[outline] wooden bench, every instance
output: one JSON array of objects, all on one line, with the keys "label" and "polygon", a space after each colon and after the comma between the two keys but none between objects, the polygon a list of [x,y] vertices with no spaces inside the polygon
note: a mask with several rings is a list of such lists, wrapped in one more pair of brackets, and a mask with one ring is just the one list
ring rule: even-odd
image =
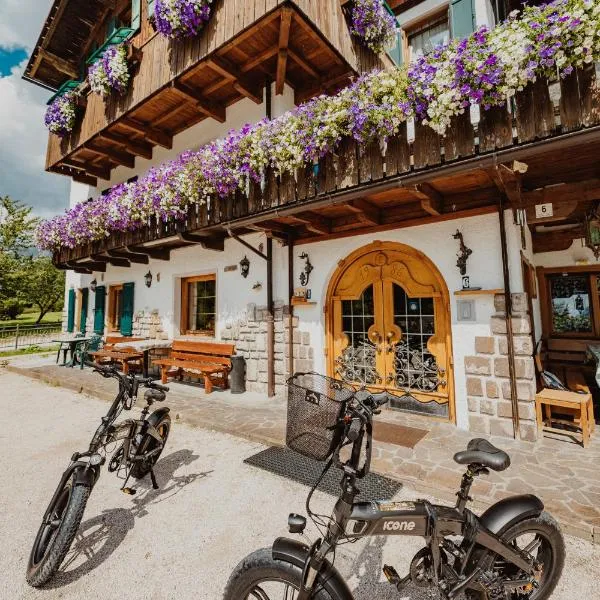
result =
[{"label": "wooden bench", "polygon": [[134,363],[140,364],[143,359],[143,354],[133,350],[123,349],[116,349],[115,345],[120,343],[141,341],[146,338],[135,337],[107,336],[104,342],[102,349],[89,354],[97,364],[110,364],[117,363],[121,365],[124,374],[128,374]]},{"label": "wooden bench", "polygon": [[226,389],[228,385],[228,375],[231,368],[231,355],[236,351],[233,344],[184,340],[175,340],[172,346],[170,358],[156,360],[152,363],[161,367],[161,382],[166,383],[169,376],[178,376],[182,378],[184,374],[202,377],[204,381],[205,390],[208,395],[212,392],[213,385],[217,384]]}]

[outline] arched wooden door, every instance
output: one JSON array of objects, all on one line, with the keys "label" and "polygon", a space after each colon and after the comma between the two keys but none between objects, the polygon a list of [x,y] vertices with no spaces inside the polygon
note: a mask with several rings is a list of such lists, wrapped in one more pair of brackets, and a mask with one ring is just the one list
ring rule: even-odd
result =
[{"label": "arched wooden door", "polygon": [[451,338],[448,289],[438,270],[426,256],[411,247],[391,242],[375,242],[358,250],[341,262],[330,283],[327,301],[328,349],[329,371],[330,375],[377,390],[385,390],[399,398],[408,397],[424,406],[434,402],[439,410],[423,411],[446,415],[454,421],[454,409]]}]

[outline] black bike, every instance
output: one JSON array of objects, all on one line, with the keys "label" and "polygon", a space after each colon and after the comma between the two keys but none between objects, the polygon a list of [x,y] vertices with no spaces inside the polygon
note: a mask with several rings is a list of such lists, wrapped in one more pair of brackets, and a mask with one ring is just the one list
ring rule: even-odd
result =
[{"label": "black bike", "polygon": [[[30,555],[26,575],[27,582],[34,587],[41,586],[50,580],[62,563],[73,541],[82,519],[86,504],[92,489],[99,478],[100,468],[106,461],[106,456],[115,450],[108,464],[108,470],[122,476],[125,480],[121,489],[127,494],[135,494],[136,490],[126,486],[131,475],[138,480],[150,473],[154,489],[158,488],[153,469],[165,446],[172,425],[168,406],[157,409],[148,416],[149,410],[153,403],[165,400],[168,388],[160,385],[149,379],[138,379],[132,375],[125,376],[113,367],[104,367],[86,363],[105,378],[116,378],[119,383],[118,394],[94,435],[87,451],[73,454],[45,513]],[[122,410],[131,410],[136,402],[140,386],[148,388],[143,396],[146,402],[139,419],[127,419],[115,424]]]},{"label": "black bike", "polygon": [[[227,584],[224,600],[268,600],[284,598],[288,600],[352,600],[353,596],[344,580],[328,559],[339,544],[374,535],[407,535],[425,537],[426,545],[412,559],[408,576],[401,578],[393,567],[385,565],[383,571],[388,581],[400,591],[409,583],[437,588],[443,598],[452,599],[463,593],[472,600],[545,600],[550,596],[561,576],[565,555],[564,542],[558,524],[544,509],[542,502],[534,495],[521,495],[501,500],[478,517],[466,507],[471,486],[476,476],[504,470],[510,465],[510,456],[484,439],[471,439],[466,450],[453,456],[457,463],[467,465],[455,507],[435,505],[425,500],[410,502],[379,501],[354,502],[358,492],[356,482],[369,472],[372,436],[372,417],[387,400],[386,394],[372,395],[363,390],[359,392],[339,381],[311,373],[294,375],[289,381],[287,444],[291,449],[317,460],[329,460],[321,476],[308,495],[306,511],[324,536],[309,547],[292,539],[278,538],[272,547],[256,551],[247,557],[236,567]],[[342,471],[341,493],[330,518],[326,521],[311,513],[309,500],[327,470],[333,464]],[[290,533],[302,533],[306,525],[306,517],[291,514],[288,520]]]}]

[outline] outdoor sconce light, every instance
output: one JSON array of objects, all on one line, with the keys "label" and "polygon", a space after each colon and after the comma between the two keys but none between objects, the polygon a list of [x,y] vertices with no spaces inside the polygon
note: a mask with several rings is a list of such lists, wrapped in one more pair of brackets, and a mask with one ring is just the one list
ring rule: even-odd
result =
[{"label": "outdoor sconce light", "polygon": [[146,287],[150,288],[152,284],[153,277],[151,271],[147,271],[149,272],[144,276],[145,282]]},{"label": "outdoor sconce light", "polygon": [[258,290],[262,289],[262,283],[257,281],[253,286],[252,290]]},{"label": "outdoor sconce light", "polygon": [[244,258],[240,261],[239,266],[240,264],[240,270],[242,277],[247,278],[249,273],[250,263],[249,259],[245,255]]},{"label": "outdoor sconce light", "polygon": [[309,281],[310,275],[314,268],[310,262],[308,254],[306,252],[302,252],[299,256],[300,259],[305,260],[305,264],[304,268],[299,277],[301,286],[306,287]]},{"label": "outdoor sconce light", "polygon": [[97,288],[97,281],[95,277],[90,283],[89,288],[92,293],[95,293]]}]

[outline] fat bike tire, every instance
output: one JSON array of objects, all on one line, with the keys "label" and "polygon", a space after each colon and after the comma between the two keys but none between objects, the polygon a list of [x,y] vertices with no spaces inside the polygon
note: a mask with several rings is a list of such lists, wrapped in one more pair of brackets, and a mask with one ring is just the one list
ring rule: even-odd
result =
[{"label": "fat bike tire", "polygon": [[74,485],[73,481],[69,479],[50,508],[50,518],[54,517],[53,524],[43,522],[39,529],[29,558],[26,575],[26,582],[33,587],[40,587],[45,584],[55,575],[69,550],[82,520],[86,505],[92,488],[82,484]]},{"label": "fat bike tire", "polygon": [[[141,461],[134,464],[131,471],[131,476],[138,480],[143,479],[150,471],[159,459],[164,449],[171,429],[171,418],[169,414],[165,414],[158,422],[155,426],[161,437],[163,446],[159,452],[151,457],[148,461]],[[158,444],[157,440],[148,434],[145,434],[139,445],[136,455],[140,455],[152,451]],[[151,414],[150,419],[153,419]]]},{"label": "fat bike tire", "polygon": [[[514,592],[506,597],[512,600],[548,600],[551,596],[559,581],[564,567],[565,557],[565,549],[564,540],[560,527],[556,521],[549,513],[543,512],[538,517],[526,519],[515,524],[502,534],[502,539],[509,542],[515,542],[523,536],[532,536],[542,540],[537,558],[542,564],[542,571],[539,582],[539,587],[535,588],[529,592]],[[473,600],[482,600],[486,598],[484,592],[469,590],[466,597]],[[473,555],[472,564],[476,564],[474,562],[483,550],[476,549]],[[490,568],[494,566],[492,558],[486,567]]]},{"label": "fat bike tire", "polygon": [[[270,596],[264,591],[266,586],[270,585],[289,586],[289,590],[299,590],[303,571],[290,563],[273,558],[271,547],[255,551],[240,562],[231,574],[224,593],[223,600],[269,600],[280,599],[283,595]],[[338,600],[338,596],[331,593],[326,589],[326,582],[320,582],[318,577],[316,590],[312,596],[312,600]]]}]

